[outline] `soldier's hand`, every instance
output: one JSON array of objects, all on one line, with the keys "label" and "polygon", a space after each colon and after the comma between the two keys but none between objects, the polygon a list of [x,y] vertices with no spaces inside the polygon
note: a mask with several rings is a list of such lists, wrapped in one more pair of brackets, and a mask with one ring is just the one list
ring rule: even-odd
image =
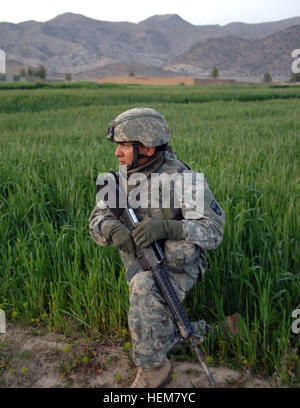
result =
[{"label": "soldier's hand", "polygon": [[177,240],[184,239],[183,229],[183,225],[181,221],[169,219],[147,219],[147,220],[140,222],[133,231],[132,234],[133,239],[136,245],[143,248],[148,246],[152,243],[158,240],[163,239],[170,239]]},{"label": "soldier's hand", "polygon": [[130,230],[124,225],[118,221],[114,221],[113,225],[109,222],[105,224],[105,221],[101,227],[101,230],[103,234],[107,239],[111,240],[116,247],[120,250],[127,252],[129,254],[134,256],[135,253],[134,248],[134,244],[132,239]]}]

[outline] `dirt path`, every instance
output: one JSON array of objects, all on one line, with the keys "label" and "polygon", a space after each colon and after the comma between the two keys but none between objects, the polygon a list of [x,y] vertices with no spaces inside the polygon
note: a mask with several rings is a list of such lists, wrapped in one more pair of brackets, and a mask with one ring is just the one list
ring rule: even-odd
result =
[{"label": "dirt path", "polygon": [[[42,333],[40,329],[19,327],[7,324],[7,334],[0,334],[0,387],[9,388],[64,388],[68,387],[85,388],[118,388],[129,387],[135,376],[136,370],[130,358],[130,351],[121,346],[111,345],[88,341],[84,339],[72,340],[56,333]],[[173,377],[171,381],[165,388],[198,388],[209,387],[209,382],[199,363],[176,361],[172,361]],[[242,373],[223,367],[212,368],[211,370],[219,387],[226,388],[232,387],[263,388],[276,386],[275,381],[255,378],[246,373]]]}]

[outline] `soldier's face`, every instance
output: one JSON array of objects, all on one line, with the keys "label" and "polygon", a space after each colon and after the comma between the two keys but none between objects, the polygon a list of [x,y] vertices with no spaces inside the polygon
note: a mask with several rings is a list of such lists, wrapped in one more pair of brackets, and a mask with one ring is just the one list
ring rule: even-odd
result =
[{"label": "soldier's face", "polygon": [[115,152],[115,157],[117,157],[120,165],[125,165],[129,166],[132,163],[134,154],[133,155],[133,150],[132,143],[128,142],[122,142],[124,143],[119,143]]},{"label": "soldier's face", "polygon": [[[122,142],[124,143],[119,143],[115,152],[115,157],[117,157],[120,165],[125,165],[129,166],[132,162],[134,157],[133,147],[131,142]],[[139,153],[142,154],[146,155],[150,158],[154,153],[155,149],[154,147],[146,147],[140,144],[139,145]],[[139,165],[141,165],[145,163],[150,159],[147,158],[139,158],[138,166]]]}]

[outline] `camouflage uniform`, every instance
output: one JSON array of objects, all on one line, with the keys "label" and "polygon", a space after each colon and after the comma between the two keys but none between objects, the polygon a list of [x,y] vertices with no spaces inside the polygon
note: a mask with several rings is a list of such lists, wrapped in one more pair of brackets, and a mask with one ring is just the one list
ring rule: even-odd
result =
[{"label": "camouflage uniform", "polygon": [[[205,180],[204,203],[204,211],[200,214],[194,212],[192,216],[190,211],[184,205],[180,208],[174,208],[174,203],[172,199],[170,208],[150,208],[150,203],[148,208],[136,208],[135,212],[140,222],[149,218],[169,218],[182,220],[185,240],[164,240],[163,248],[165,256],[164,264],[180,300],[182,302],[187,292],[203,274],[207,265],[204,254],[205,250],[215,249],[221,241],[223,236],[223,227],[225,220],[224,213],[218,205]],[[168,306],[162,297],[150,271],[143,271],[135,275],[129,283],[130,297],[130,306],[128,318],[129,327],[132,339],[133,353],[133,360],[137,366],[148,367],[155,366],[164,361],[166,354],[179,341],[179,336]],[[165,173],[169,174],[191,172],[184,163],[177,159],[175,155],[170,148],[154,155],[148,163],[128,171],[128,176],[136,172],[142,172],[147,176],[150,201],[151,181],[151,173]],[[90,233],[94,241],[101,246],[107,246],[113,243],[104,237],[101,231],[102,223],[113,223],[117,222],[105,206],[101,208],[97,205],[92,212],[89,219],[90,225]],[[133,261],[124,250],[119,252],[127,271]],[[171,189],[171,197],[175,196],[177,192]],[[128,185],[128,195],[132,189]],[[133,126],[133,121],[129,124]]]}]

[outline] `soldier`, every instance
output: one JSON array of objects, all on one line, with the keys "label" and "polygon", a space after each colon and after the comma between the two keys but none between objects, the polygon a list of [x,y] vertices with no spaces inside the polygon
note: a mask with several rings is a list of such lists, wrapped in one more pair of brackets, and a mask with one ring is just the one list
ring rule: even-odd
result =
[{"label": "soldier", "polygon": [[[134,274],[129,273],[130,267],[135,259],[135,245],[145,247],[158,240],[163,243],[165,258],[164,265],[181,302],[197,280],[201,280],[207,266],[204,251],[217,248],[222,239],[225,216],[204,179],[204,211],[192,212],[184,203],[181,208],[175,208],[173,199],[169,208],[151,208],[149,204],[146,208],[136,208],[135,212],[140,222],[132,233],[103,206],[96,205],[90,216],[90,233],[95,242],[101,246],[116,245],[126,269],[126,274],[130,295],[130,307],[128,317],[128,323],[132,340],[133,362],[139,367],[136,378],[131,387],[144,388],[152,388],[161,387],[169,381],[171,373],[171,364],[166,355],[180,339],[171,313],[158,288],[150,271],[145,271]],[[168,144],[170,133],[164,117],[157,111],[151,108],[139,107],[124,112],[116,117],[114,121],[110,123],[108,139],[117,143],[115,154],[121,166],[127,166],[127,176],[137,173],[143,173],[149,182],[147,188],[151,191],[151,173],[182,174],[191,172],[187,165],[178,159]],[[206,333],[208,326],[205,321],[200,321],[201,332]],[[176,195],[176,191],[172,190],[170,196]],[[128,185],[128,194],[132,191]]]}]

